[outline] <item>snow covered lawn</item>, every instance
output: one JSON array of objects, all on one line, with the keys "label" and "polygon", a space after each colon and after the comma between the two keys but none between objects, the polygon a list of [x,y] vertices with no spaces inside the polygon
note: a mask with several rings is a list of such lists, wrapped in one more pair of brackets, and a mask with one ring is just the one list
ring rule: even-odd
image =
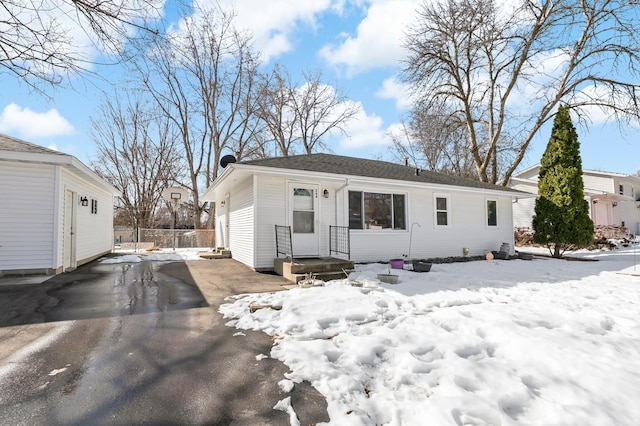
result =
[{"label": "snow covered lawn", "polygon": [[[294,383],[306,380],[326,396],[331,424],[342,425],[637,425],[640,420],[640,275],[640,266],[634,267],[636,256],[632,248],[610,252],[578,253],[581,257],[598,259],[597,263],[546,259],[472,262],[433,266],[430,273],[391,270],[401,276],[398,284],[379,286],[374,277],[388,271],[385,264],[362,265],[349,277],[365,283],[363,288],[350,286],[348,280],[331,282],[325,286],[274,293],[243,295],[220,308],[232,327],[265,331],[276,338],[270,356],[284,362],[291,370],[279,385],[286,393]],[[252,302],[282,306],[281,310],[261,309],[250,315],[248,305]],[[289,412],[292,424],[296,424],[295,409],[285,397],[278,408]]]}]

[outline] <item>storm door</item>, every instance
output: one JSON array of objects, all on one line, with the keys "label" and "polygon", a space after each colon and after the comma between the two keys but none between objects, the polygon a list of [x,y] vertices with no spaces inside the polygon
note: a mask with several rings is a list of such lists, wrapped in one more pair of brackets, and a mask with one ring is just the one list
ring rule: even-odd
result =
[{"label": "storm door", "polygon": [[319,253],[318,204],[318,185],[294,183],[290,183],[288,187],[288,201],[290,213],[290,222],[291,226],[293,251],[294,257],[317,257]]}]

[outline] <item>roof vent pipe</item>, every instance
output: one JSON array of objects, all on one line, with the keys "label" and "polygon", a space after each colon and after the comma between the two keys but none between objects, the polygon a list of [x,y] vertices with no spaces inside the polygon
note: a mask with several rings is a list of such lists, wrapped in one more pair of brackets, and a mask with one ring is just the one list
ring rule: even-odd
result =
[{"label": "roof vent pipe", "polygon": [[404,165],[407,166],[409,165],[409,159],[406,155],[404,158]]},{"label": "roof vent pipe", "polygon": [[415,175],[418,176],[419,176],[420,170],[421,169],[417,168],[415,170]]}]

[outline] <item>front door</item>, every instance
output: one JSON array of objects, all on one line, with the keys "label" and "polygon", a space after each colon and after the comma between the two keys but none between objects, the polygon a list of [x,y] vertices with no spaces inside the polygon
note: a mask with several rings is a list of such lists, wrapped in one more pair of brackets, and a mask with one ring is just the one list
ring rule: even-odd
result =
[{"label": "front door", "polygon": [[288,187],[288,197],[292,238],[293,253],[295,257],[317,257],[319,253],[318,207],[318,185],[294,183],[290,183]]}]

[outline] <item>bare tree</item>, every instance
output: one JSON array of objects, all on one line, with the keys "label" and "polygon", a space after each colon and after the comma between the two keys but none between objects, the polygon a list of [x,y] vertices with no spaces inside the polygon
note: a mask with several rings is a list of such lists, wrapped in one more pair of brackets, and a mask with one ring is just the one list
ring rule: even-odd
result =
[{"label": "bare tree", "polygon": [[259,115],[269,136],[268,140],[275,144],[278,155],[287,156],[301,152],[308,154],[326,149],[325,139],[331,132],[338,131],[344,133],[344,127],[357,113],[359,109],[355,103],[349,101],[340,90],[323,82],[321,72],[303,72],[301,85],[294,81],[283,67],[276,65],[270,73],[263,77],[259,99]]},{"label": "bare tree", "polygon": [[266,143],[263,144],[265,157],[272,156],[267,152],[269,142],[274,144],[278,155],[287,156],[294,153],[300,138],[297,123],[297,116],[294,109],[293,98],[293,84],[287,70],[276,63],[272,71],[263,75],[258,96],[258,114],[264,125]]},{"label": "bare tree", "polygon": [[0,4],[0,70],[11,74],[37,89],[39,83],[58,84],[62,82],[64,75],[84,69],[89,59],[81,53],[83,49],[77,43],[72,34],[75,30],[84,31],[88,38],[103,51],[120,52],[124,41],[132,36],[132,28],[149,30],[148,23],[150,19],[158,19],[161,13],[163,1],[157,0],[136,0],[132,1],[110,0],[95,1],[79,0],[3,0]]},{"label": "bare tree", "polygon": [[135,228],[148,227],[154,225],[153,221],[154,213],[161,203],[161,191],[177,179],[182,168],[179,152],[176,148],[175,137],[169,122],[165,117],[156,113],[155,109],[149,110],[140,99],[127,99],[123,104],[117,99],[105,101],[101,106],[99,117],[91,119],[92,137],[96,146],[96,158],[90,162],[96,172],[111,183],[121,192],[120,203],[124,214]]},{"label": "bare tree", "polygon": [[[248,35],[237,30],[234,25],[235,15],[219,7],[197,10],[195,14],[183,20],[180,30],[150,45],[142,46],[136,68],[147,90],[177,131],[186,161],[187,179],[183,184],[191,191],[193,202],[193,218],[196,229],[203,226],[202,215],[210,206],[200,201],[200,196],[218,175],[220,158],[225,151],[231,151],[240,159],[244,156],[251,156],[258,140],[259,124],[255,118],[256,86],[258,59]],[[213,215],[209,214],[210,227]]]},{"label": "bare tree", "polygon": [[[523,0],[499,8],[495,0],[447,0],[440,2],[424,1],[419,11],[417,24],[410,28],[405,44],[409,52],[404,71],[404,79],[412,85],[425,109],[445,104],[450,112],[448,120],[464,127],[467,143],[479,180],[505,185],[524,157],[533,138],[552,116],[560,102],[568,104],[584,122],[588,121],[589,108],[598,108],[609,113],[617,122],[637,121],[640,116],[638,105],[640,53],[640,26],[636,2],[623,2],[612,0]],[[506,164],[500,164],[500,155],[510,150]]]},{"label": "bare tree", "polygon": [[433,110],[429,111],[419,108],[415,108],[407,120],[402,122],[402,128],[398,131],[389,133],[393,143],[391,149],[396,156],[403,157],[416,167],[468,178],[476,178],[474,165],[469,151],[466,147],[466,140],[464,128],[447,122],[447,114]]},{"label": "bare tree", "polygon": [[303,75],[305,82],[295,93],[293,97],[295,112],[298,118],[298,123],[301,141],[306,153],[310,154],[321,149],[326,149],[324,138],[333,131],[345,132],[344,125],[358,113],[359,107],[354,103],[349,101],[343,93],[337,89],[324,83],[320,72],[310,73],[306,71]]}]

